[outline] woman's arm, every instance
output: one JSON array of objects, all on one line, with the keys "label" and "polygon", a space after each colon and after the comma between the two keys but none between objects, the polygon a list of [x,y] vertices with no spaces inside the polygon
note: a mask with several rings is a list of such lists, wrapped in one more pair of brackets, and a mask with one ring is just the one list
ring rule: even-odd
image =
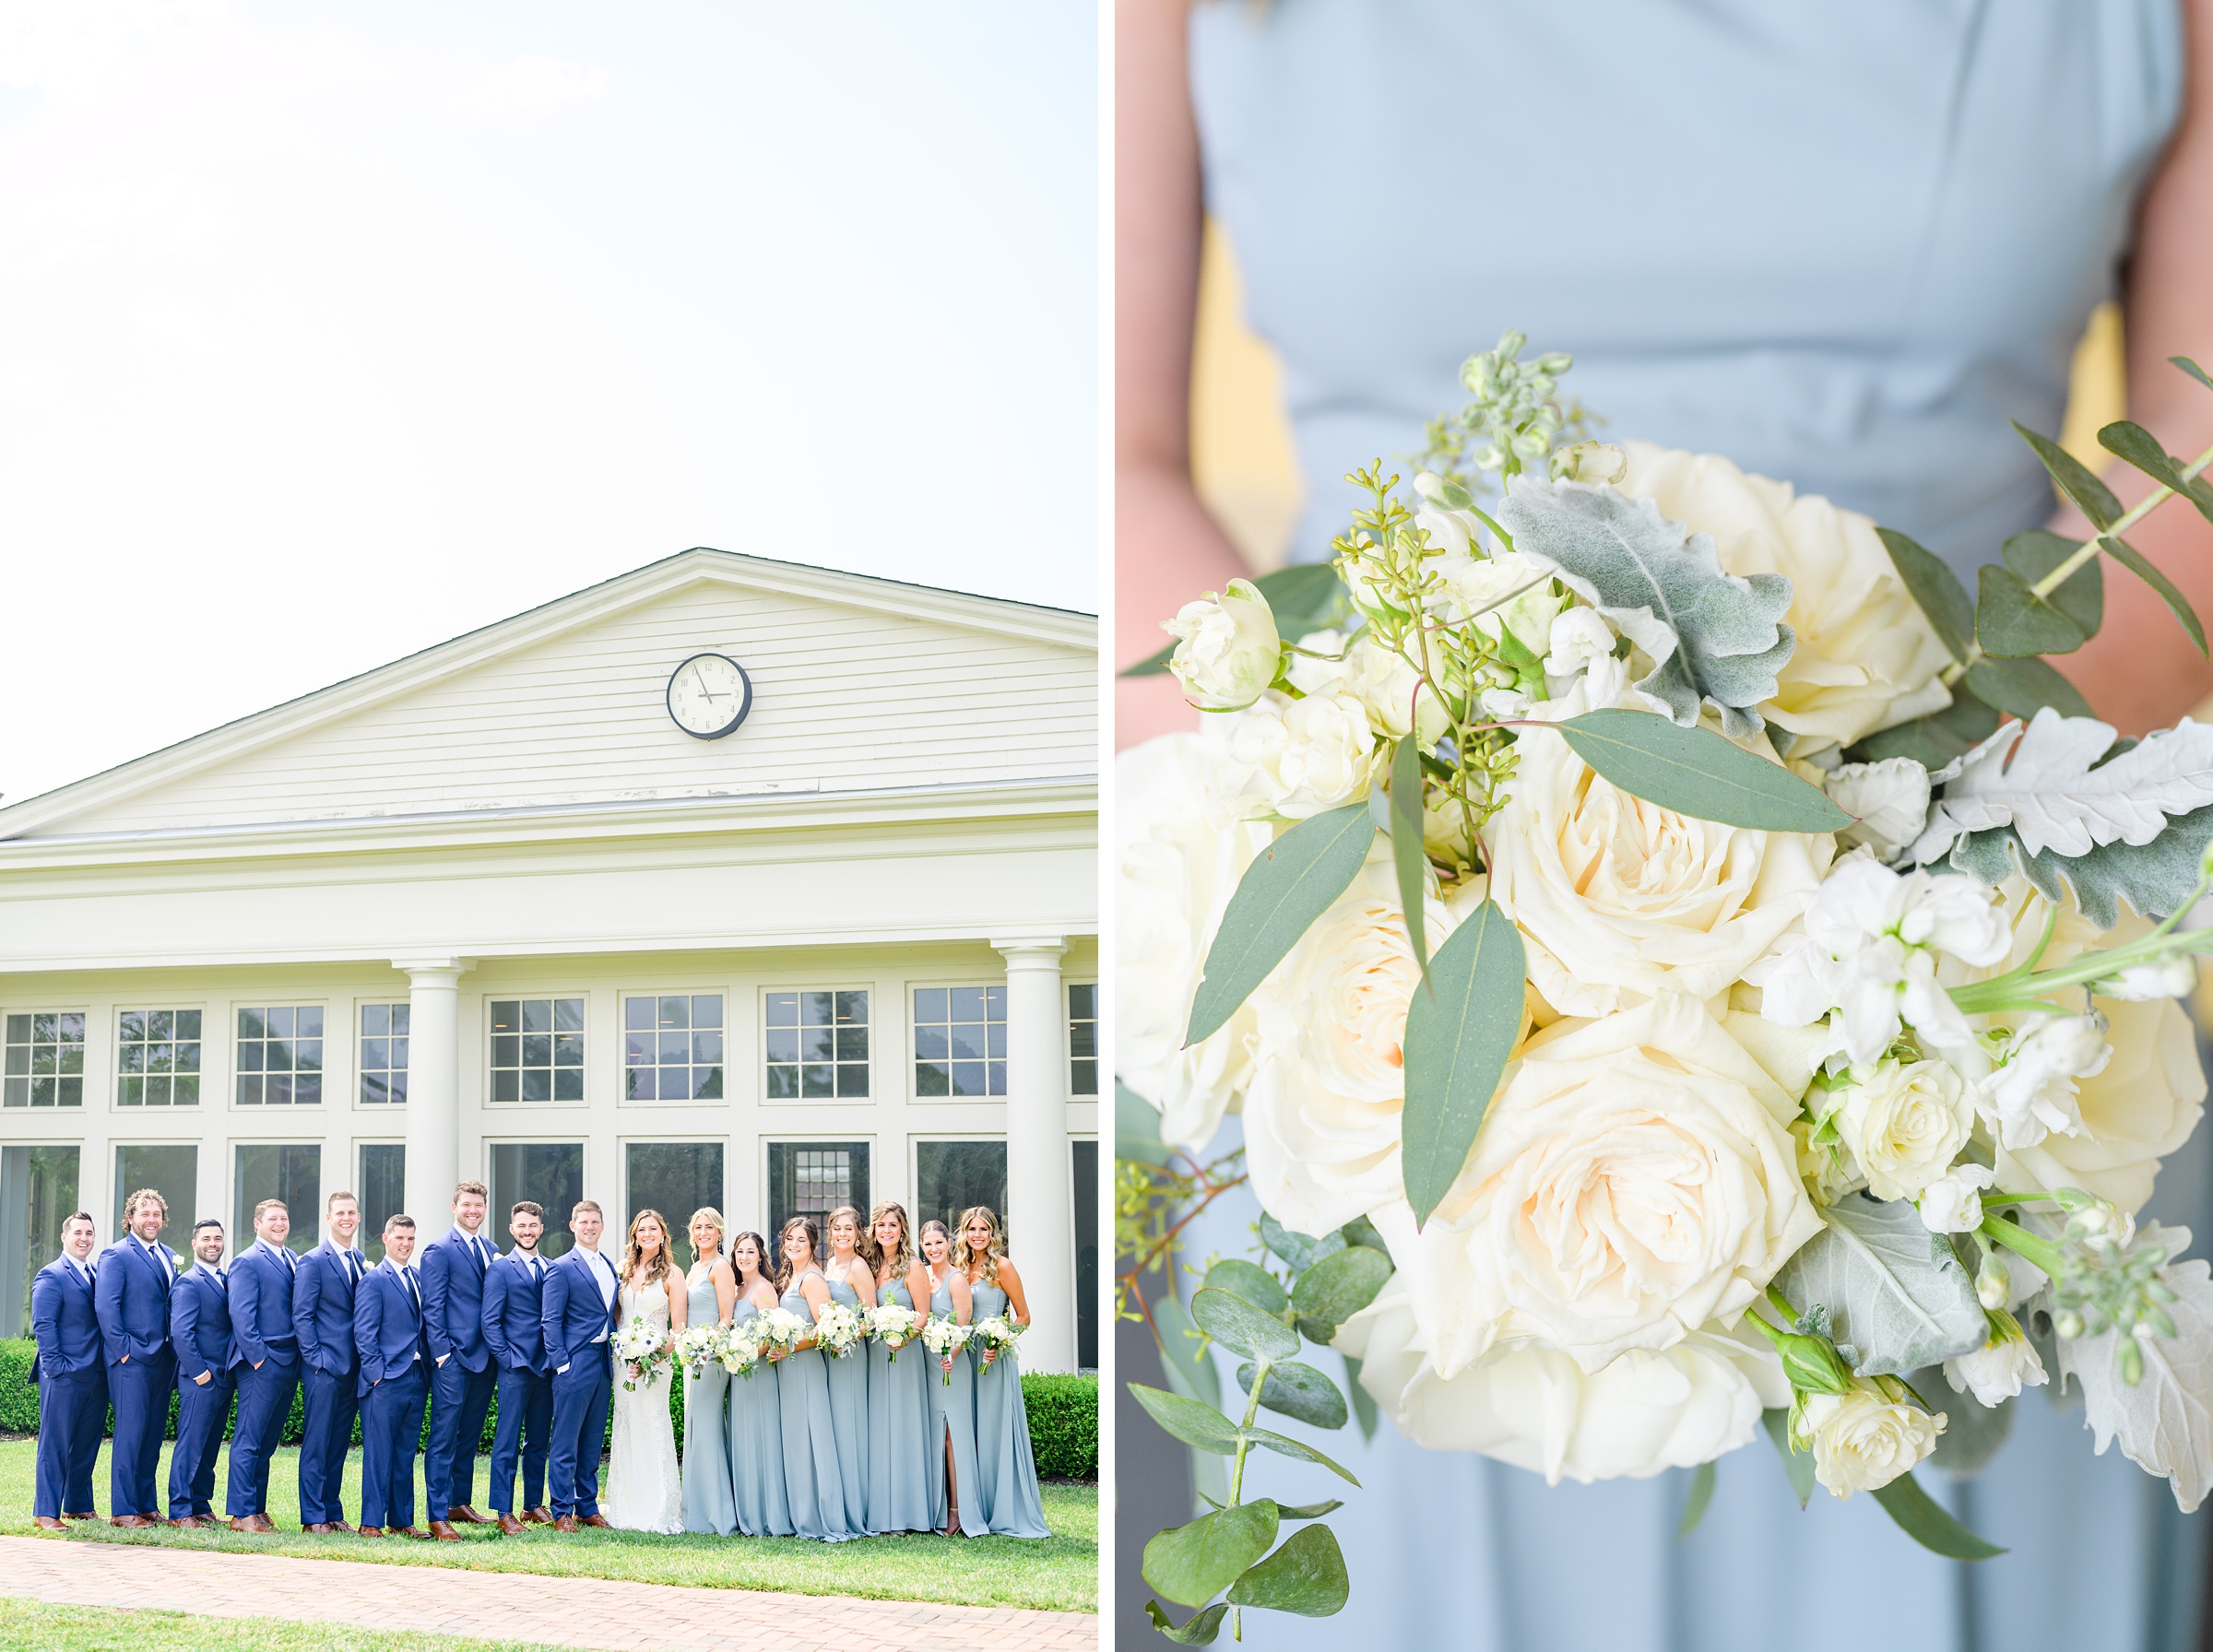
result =
[{"label": "woman's arm", "polygon": [[971,1324],[973,1317],[973,1300],[968,1280],[964,1272],[955,1268],[948,1276],[951,1299],[953,1304],[955,1323],[964,1325]]},{"label": "woman's arm", "polygon": [[[2143,196],[2124,296],[2128,416],[2172,451],[2191,459],[2213,444],[2213,395],[2170,364],[2167,358],[2184,354],[2213,372],[2213,0],[2186,0],[2187,81],[2183,113],[2175,136]],[[2108,560],[2104,572],[2105,619],[2101,633],[2076,655],[2055,661],[2103,718],[2131,736],[2168,725],[2213,693],[2213,666],[2198,654],[2154,591]],[[2166,503],[2126,537],[2173,580],[2203,620],[2213,625],[2213,526],[2183,501]],[[2139,473],[2115,460],[2104,477],[2125,505],[2139,501],[2153,485]],[[2089,525],[2072,511],[2053,527],[2072,537],[2088,537]]]},{"label": "woman's arm", "polygon": [[734,1270],[727,1260],[718,1257],[711,1264],[710,1276],[716,1289],[720,1326],[726,1328],[731,1324],[738,1293]]},{"label": "woman's arm", "polygon": [[913,1311],[925,1316],[929,1314],[931,1290],[927,1270],[919,1261],[911,1263],[905,1277],[905,1283]]},{"label": "woman's arm", "polygon": [[[823,1277],[818,1272],[810,1274],[801,1281],[800,1288],[803,1296],[810,1307],[811,1316],[818,1316],[829,1299],[829,1291]],[[817,1346],[817,1339],[811,1328],[810,1332],[795,1345],[795,1351],[811,1349]]]},{"label": "woman's arm", "polygon": [[848,1281],[853,1284],[864,1308],[875,1305],[877,1298],[874,1270],[858,1259],[848,1269]]},{"label": "woman's arm", "polygon": [[998,1281],[1009,1299],[1009,1318],[1012,1323],[1026,1326],[1029,1322],[1025,1293],[1019,1275],[1011,1262],[1002,1259],[997,1270]]},{"label": "woman's arm", "polygon": [[[1202,218],[1199,145],[1188,88],[1187,30],[1189,0],[1121,0],[1117,11],[1116,395],[1116,658],[1123,667],[1155,654],[1168,640],[1158,627],[1185,602],[1251,572],[1198,499],[1189,473],[1189,410]],[[1198,714],[1183,702],[1174,679],[1165,676],[1117,681],[1117,745],[1122,748],[1166,731],[1195,727]]]},{"label": "woman's arm", "polygon": [[[688,1280],[678,1275],[671,1269],[669,1277],[670,1282],[668,1291],[670,1313],[670,1331],[672,1336],[685,1328],[688,1321],[689,1302]],[[673,1287],[678,1283],[685,1284],[686,1289],[680,1292]]]}]

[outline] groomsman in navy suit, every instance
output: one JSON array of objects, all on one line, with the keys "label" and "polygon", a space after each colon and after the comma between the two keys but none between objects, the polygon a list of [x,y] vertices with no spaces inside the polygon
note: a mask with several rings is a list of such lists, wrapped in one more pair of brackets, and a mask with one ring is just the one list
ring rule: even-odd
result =
[{"label": "groomsman in navy suit", "polygon": [[541,1321],[546,1360],[552,1372],[553,1415],[549,1466],[555,1528],[573,1533],[581,1526],[606,1527],[597,1498],[599,1456],[610,1402],[611,1373],[609,1338],[616,1320],[616,1268],[597,1251],[605,1221],[598,1204],[586,1199],[574,1206],[570,1225],[576,1244],[547,1270],[542,1290]]},{"label": "groomsman in navy suit", "polygon": [[[537,1252],[543,1227],[542,1207],[532,1201],[519,1201],[511,1208],[510,1231],[515,1245],[511,1254],[492,1263],[484,1280],[481,1331],[497,1375],[497,1424],[490,1468],[491,1503],[503,1534],[519,1535],[527,1524],[550,1524],[552,1516],[543,1505],[552,1395],[542,1328],[542,1280],[549,1265]],[[524,1511],[519,1519],[514,1514],[518,1447],[525,1492]]]},{"label": "groomsman in navy suit", "polygon": [[273,1533],[276,1528],[266,1514],[271,1454],[278,1445],[298,1380],[297,1339],[291,1314],[298,1261],[284,1245],[290,1231],[289,1210],[281,1200],[262,1200],[254,1210],[255,1243],[236,1257],[228,1273],[233,1347],[231,1359],[238,1392],[238,1411],[232,1437],[226,1503],[230,1529],[244,1533]]},{"label": "groomsman in navy suit", "polygon": [[424,1247],[418,1264],[424,1304],[426,1332],[432,1363],[430,1442],[423,1469],[431,1534],[443,1540],[461,1540],[452,1523],[489,1524],[472,1505],[476,1452],[498,1380],[482,1332],[482,1304],[487,1271],[498,1254],[481,1232],[488,1210],[488,1191],[480,1182],[466,1181],[456,1186],[451,1206],[455,1226],[444,1237]]},{"label": "groomsman in navy suit", "polygon": [[363,1437],[362,1516],[359,1535],[371,1538],[388,1534],[427,1540],[431,1534],[414,1525],[414,1467],[423,1422],[427,1363],[422,1296],[416,1273],[407,1266],[415,1249],[415,1225],[410,1216],[394,1215],[383,1229],[386,1258],[365,1277],[356,1297],[354,1326]]},{"label": "groomsman in navy suit", "polygon": [[302,1439],[299,1460],[299,1500],[303,1530],[322,1534],[354,1529],[345,1519],[342,1495],[343,1475],[356,1416],[358,1366],[353,1327],[357,1286],[368,1268],[355,1244],[361,1219],[359,1202],[350,1192],[337,1192],[326,1198],[327,1239],[299,1259],[290,1314],[299,1353],[298,1368],[304,1396]]},{"label": "groomsman in navy suit", "polygon": [[90,1260],[97,1227],[89,1213],[76,1212],[63,1221],[61,1256],[40,1270],[31,1285],[32,1321],[37,1351],[32,1377],[40,1389],[33,1521],[41,1529],[63,1530],[66,1520],[95,1519],[91,1477],[105,1428],[109,1398],[106,1363],[95,1303],[96,1268]]},{"label": "groomsman in navy suit", "polygon": [[167,1426],[170,1396],[175,1386],[176,1363],[170,1339],[170,1298],[177,1275],[174,1254],[158,1238],[166,1221],[166,1203],[160,1192],[146,1188],[130,1194],[124,1205],[125,1236],[101,1254],[94,1300],[109,1366],[109,1390],[115,1419],[111,1452],[111,1525],[135,1528],[166,1524],[157,1478],[160,1444]]},{"label": "groomsman in navy suit", "polygon": [[195,1223],[191,1241],[195,1263],[179,1277],[171,1295],[170,1318],[172,1341],[177,1362],[180,1401],[177,1432],[169,1481],[169,1513],[172,1525],[189,1529],[218,1525],[212,1506],[216,1462],[234,1391],[228,1273],[221,1263],[226,1241],[222,1222],[210,1217]]}]

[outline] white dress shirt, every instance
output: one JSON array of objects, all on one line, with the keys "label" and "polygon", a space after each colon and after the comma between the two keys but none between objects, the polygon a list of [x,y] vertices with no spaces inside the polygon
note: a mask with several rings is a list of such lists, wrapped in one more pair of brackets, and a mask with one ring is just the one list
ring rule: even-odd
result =
[{"label": "white dress shirt", "polygon": [[[603,1303],[611,1316],[619,1281],[612,1264],[597,1250],[587,1250],[586,1254],[594,1267],[595,1277],[599,1284]],[[604,1327],[590,1340],[596,1344],[608,1340],[608,1329]]]}]

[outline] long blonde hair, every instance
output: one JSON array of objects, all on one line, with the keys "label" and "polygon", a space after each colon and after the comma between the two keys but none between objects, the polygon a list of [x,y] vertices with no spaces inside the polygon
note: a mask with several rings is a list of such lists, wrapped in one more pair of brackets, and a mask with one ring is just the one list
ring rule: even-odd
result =
[{"label": "long blonde hair", "polygon": [[668,1221],[657,1210],[648,1208],[637,1211],[631,1220],[626,1233],[622,1274],[624,1280],[633,1280],[644,1258],[638,1242],[638,1233],[641,1222],[652,1219],[659,1228],[661,1239],[652,1279],[659,1280],[667,1290],[677,1278],[673,1257],[672,1236]]},{"label": "long blonde hair", "polygon": [[[970,1274],[972,1280],[998,1288],[998,1265],[1007,1255],[1002,1231],[998,1217],[989,1208],[978,1205],[962,1211],[953,1243],[957,1259],[964,1272]],[[990,1236],[982,1254],[979,1272],[976,1255],[966,1235],[969,1224],[980,1217],[988,1226]]]},{"label": "long blonde hair", "polygon": [[862,1255],[876,1274],[883,1274],[886,1259],[876,1235],[877,1226],[887,1213],[896,1215],[899,1222],[900,1238],[889,1259],[892,1278],[903,1278],[916,1258],[909,1218],[903,1205],[895,1201],[882,1201],[872,1208],[861,1243]]}]

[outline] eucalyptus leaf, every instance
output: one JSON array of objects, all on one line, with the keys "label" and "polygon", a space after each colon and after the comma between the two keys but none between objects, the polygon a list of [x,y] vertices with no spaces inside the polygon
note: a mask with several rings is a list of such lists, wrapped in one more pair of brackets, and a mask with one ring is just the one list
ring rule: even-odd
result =
[{"label": "eucalyptus leaf", "polygon": [[1317,1503],[1300,1505],[1279,1505],[1279,1518],[1284,1521],[1312,1519],[1324,1516],[1344,1505],[1341,1500],[1329,1499]]},{"label": "eucalyptus leaf", "polygon": [[1246,1357],[1276,1361],[1290,1359],[1300,1351],[1298,1333],[1244,1299],[1221,1289],[1202,1288],[1195,1293],[1191,1304],[1192,1315],[1201,1330],[1216,1342]]},{"label": "eucalyptus leaf", "polygon": [[1262,1268],[1249,1261],[1232,1258],[1216,1262],[1207,1272],[1204,1281],[1206,1287],[1227,1291],[1270,1315],[1280,1316],[1288,1304],[1288,1298],[1282,1282]]},{"label": "eucalyptus leaf", "polygon": [[1418,735],[1411,732],[1398,741],[1392,761],[1390,791],[1390,833],[1397,886],[1413,953],[1426,985],[1429,980],[1430,968],[1426,935],[1426,910],[1428,879],[1424,829],[1423,782]]},{"label": "eucalyptus leaf", "polygon": [[1824,1229],[1803,1245],[1777,1278],[1778,1288],[1802,1313],[1825,1306],[1839,1350],[1860,1375],[1902,1375],[1982,1347],[1988,1335],[1987,1319],[1969,1274],[1944,1236],[1931,1233],[1911,1201],[1876,1201],[1854,1193],[1826,1209]]},{"label": "eucalyptus leaf", "polygon": [[1116,1110],[1116,1156],[1122,1161],[1165,1166],[1169,1162],[1170,1152],[1159,1137],[1160,1115],[1154,1107],[1118,1079],[1115,1090]]},{"label": "eucalyptus leaf", "polygon": [[1554,572],[1653,660],[1654,671],[1633,685],[1683,726],[1696,726],[1702,702],[1719,710],[1725,732],[1738,737],[1758,733],[1765,725],[1755,707],[1777,692],[1776,674],[1791,656],[1795,636],[1781,620],[1791,602],[1792,582],[1780,574],[1734,575],[1722,569],[1712,537],[1665,519],[1655,503],[1596,485],[1546,481],[1528,473],[1515,478],[1498,513],[1518,551]]},{"label": "eucalyptus leaf", "polygon": [[1285,1228],[1272,1215],[1263,1210],[1259,1224],[1260,1237],[1268,1249],[1296,1271],[1303,1271],[1326,1257],[1343,1249],[1348,1242],[1343,1233],[1335,1232],[1318,1237],[1294,1232]]},{"label": "eucalyptus leaf", "polygon": [[1812,1452],[1795,1452],[1790,1447],[1788,1432],[1790,1407],[1767,1408],[1763,1412],[1763,1423],[1767,1434],[1782,1461],[1788,1481],[1803,1510],[1806,1506],[1817,1481],[1815,1476],[1816,1464]]},{"label": "eucalyptus leaf", "polygon": [[2015,431],[2028,442],[2061,489],[2101,532],[2124,513],[2119,501],[2101,479],[2055,442],[2013,420]]},{"label": "eucalyptus leaf", "polygon": [[1314,1342],[1327,1344],[1344,1322],[1371,1303],[1393,1270],[1389,1255],[1365,1246],[1353,1246],[1327,1257],[1299,1277],[1292,1292],[1291,1305],[1298,1319],[1299,1330]]},{"label": "eucalyptus leaf", "polygon": [[[1525,953],[1520,934],[1497,904],[1486,898],[1448,938],[1433,962],[1434,990],[1413,995],[1402,1045],[1404,1095],[1402,1117],[1402,1166],[1406,1194],[1418,1228],[1441,1201],[1464,1163],[1521,1025]],[[1626,714],[1671,727],[1663,718]]]},{"label": "eucalyptus leaf", "polygon": [[[1216,1360],[1213,1359],[1181,1300],[1169,1291],[1149,1307],[1161,1355],[1164,1378],[1173,1396],[1218,1412],[1222,1398],[1222,1382]],[[1188,1453],[1196,1494],[1218,1506],[1227,1502],[1229,1490],[1228,1465],[1213,1449],[1191,1446]]]},{"label": "eucalyptus leaf", "polygon": [[1960,1524],[1947,1510],[1928,1496],[1911,1471],[1873,1491],[1871,1494],[1899,1526],[1924,1548],[1948,1558],[1966,1561],[1987,1559],[2007,1552],[1986,1541]]},{"label": "eucalyptus leaf", "polygon": [[1951,867],[1994,885],[2018,868],[2047,897],[2058,901],[2069,889],[2084,914],[2101,926],[2116,922],[2122,901],[2141,916],[2163,920],[2190,897],[2198,880],[2201,856],[2213,837],[2213,805],[2174,818],[2148,844],[2135,846],[2121,843],[2097,846],[2082,856],[2062,857],[2049,851],[2030,856],[2011,827],[1970,833],[1954,845],[1948,857]]},{"label": "eucalyptus leaf", "polygon": [[1961,688],[1955,688],[1952,704],[1937,713],[1870,735],[1855,749],[1854,760],[1873,762],[1898,757],[1909,757],[1933,772],[1967,753],[1997,730],[2002,715]]},{"label": "eucalyptus leaf", "polygon": [[1966,663],[1974,629],[1974,606],[1970,596],[1947,563],[1909,537],[1893,529],[1877,527],[1876,533],[1889,553],[1895,569],[1941,641],[1958,663]]},{"label": "eucalyptus leaf", "polygon": [[1237,1431],[1239,1436],[1249,1444],[1295,1459],[1312,1463],[1328,1469],[1355,1487],[1360,1483],[1350,1471],[1328,1457],[1296,1440],[1260,1428],[1244,1427]]},{"label": "eucalyptus leaf", "polygon": [[2170,361],[2208,389],[2213,389],[2213,378],[2191,358],[2179,355],[2169,358]]},{"label": "eucalyptus leaf", "polygon": [[1683,815],[1755,830],[1825,832],[1849,826],[1854,820],[1817,788],[1780,764],[1746,750],[1710,728],[1679,726],[1666,718],[1627,708],[1589,712],[1555,726],[1579,757],[1616,787]]},{"label": "eucalyptus leaf", "polygon": [[1294,826],[1250,864],[1231,897],[1208,953],[1186,1036],[1187,1044],[1198,1044],[1223,1026],[1311,926],[1353,882],[1373,844],[1375,828],[1365,801],[1317,815]]},{"label": "eucalyptus leaf", "polygon": [[1295,1532],[1276,1552],[1246,1571],[1230,1587],[1227,1601],[1232,1605],[1259,1607],[1312,1617],[1331,1616],[1342,1610],[1349,1596],[1349,1580],[1338,1540],[1327,1526],[1312,1525]]},{"label": "eucalyptus leaf", "polygon": [[1147,1600],[1146,1611],[1152,1624],[1163,1636],[1177,1644],[1203,1646],[1213,1644],[1217,1637],[1223,1620],[1229,1609],[1226,1603],[1218,1603],[1205,1608],[1179,1627],[1176,1627],[1155,1601]]},{"label": "eucalyptus leaf", "polygon": [[2082,631],[2052,603],[2035,595],[2029,583],[2007,567],[1986,563],[1978,570],[1978,596],[1975,623],[1977,642],[1987,656],[2024,656],[2074,652],[2087,640]]},{"label": "eucalyptus leaf", "polygon": [[[2014,535],[2005,541],[2001,552],[2006,566],[2031,586],[2049,575],[2080,550],[2082,543],[2040,528]],[[2102,560],[2094,555],[2049,594],[2047,600],[2087,638],[2097,634],[2102,623]]]},{"label": "eucalyptus leaf", "polygon": [[1710,1459],[1697,1466],[1678,1525],[1676,1535],[1678,1541],[1685,1540],[1695,1530],[1705,1516],[1714,1493],[1717,1478],[1715,1464]]},{"label": "eucalyptus leaf", "polygon": [[1168,1434],[1192,1446],[1218,1455],[1234,1455],[1238,1440],[1239,1427],[1209,1405],[1134,1382],[1125,1386],[1149,1415]]},{"label": "eucalyptus leaf", "polygon": [[1260,1499],[1206,1514],[1184,1526],[1157,1533],[1145,1546],[1141,1570],[1144,1580],[1156,1593],[1178,1603],[1200,1607],[1225,1588],[1272,1546],[1278,1528],[1277,1507],[1271,1500]]},{"label": "eucalyptus leaf", "polygon": [[2152,587],[2180,623],[2202,656],[2208,652],[2207,639],[2202,624],[2191,605],[2167,575],[2125,541],[2108,536],[2099,539],[2100,547]]},{"label": "eucalyptus leaf", "polygon": [[1339,1233],[1348,1245],[1362,1245],[1389,1254],[1389,1247],[1379,1231],[1367,1216],[1359,1216],[1345,1223]]},{"label": "eucalyptus leaf", "polygon": [[1985,704],[2026,720],[2047,703],[2069,716],[2091,717],[2095,714],[2078,691],[2061,674],[2041,660],[2033,658],[1982,658],[1968,666],[1965,679],[1970,690]]},{"label": "eucalyptus leaf", "polygon": [[2183,462],[2166,454],[2162,445],[2144,429],[2124,419],[2106,426],[2099,433],[2100,443],[2180,496],[2185,497],[2208,520],[2213,522],[2213,495],[2199,478],[2183,476]]},{"label": "eucalyptus leaf", "polygon": [[[1319,1428],[1332,1430],[1343,1427],[1349,1418],[1345,1398],[1333,1381],[1319,1369],[1296,1360],[1272,1365],[1258,1401],[1262,1407]],[[1249,1393],[1258,1372],[1258,1365],[1249,1363],[1239,1367],[1236,1380]]]},{"label": "eucalyptus leaf", "polygon": [[1375,1399],[1361,1382],[1361,1361],[1348,1354],[1342,1355],[1345,1372],[1345,1390],[1351,1402],[1353,1415],[1364,1440],[1373,1443],[1379,1423],[1379,1410]]}]

